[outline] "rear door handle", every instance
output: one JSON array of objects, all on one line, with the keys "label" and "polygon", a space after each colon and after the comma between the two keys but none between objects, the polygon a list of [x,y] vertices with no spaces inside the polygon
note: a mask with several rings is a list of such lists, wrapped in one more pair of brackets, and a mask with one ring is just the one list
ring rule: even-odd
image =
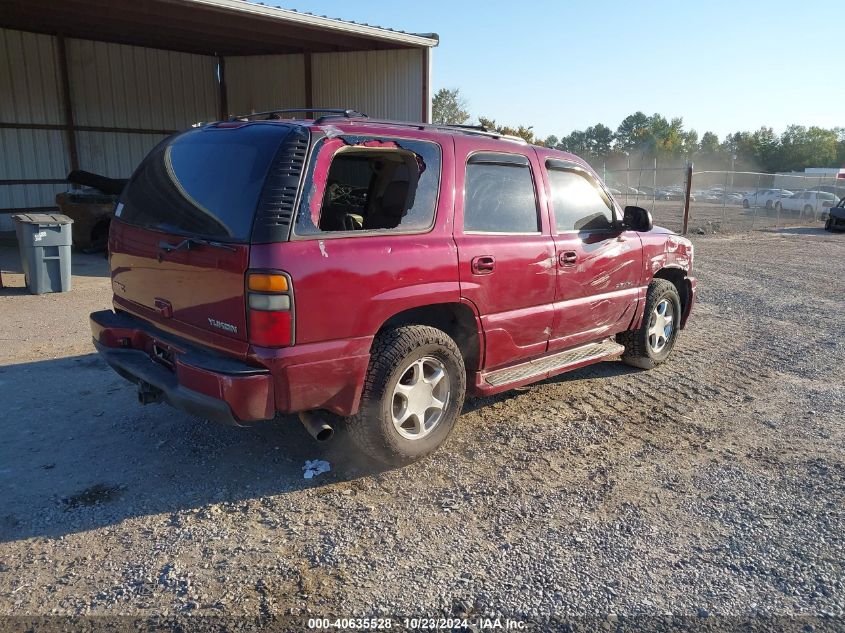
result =
[{"label": "rear door handle", "polygon": [[574,251],[564,251],[559,254],[559,261],[560,265],[572,265],[576,263],[578,259],[578,254]]},{"label": "rear door handle", "polygon": [[481,275],[482,274],[489,274],[493,272],[495,267],[495,260],[493,256],[477,256],[472,259],[471,264],[471,269],[473,274]]}]

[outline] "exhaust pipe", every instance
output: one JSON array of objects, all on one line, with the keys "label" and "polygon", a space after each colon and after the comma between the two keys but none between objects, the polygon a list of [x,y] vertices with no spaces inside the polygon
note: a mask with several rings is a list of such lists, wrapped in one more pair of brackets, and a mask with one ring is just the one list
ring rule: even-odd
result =
[{"label": "exhaust pipe", "polygon": [[311,436],[321,443],[329,440],[333,437],[334,433],[333,427],[322,419],[312,411],[304,411],[299,413],[299,418],[302,423]]},{"label": "exhaust pipe", "polygon": [[163,399],[163,394],[161,390],[141,380],[138,384],[138,393],[137,391],[138,402],[142,405],[161,403]]}]

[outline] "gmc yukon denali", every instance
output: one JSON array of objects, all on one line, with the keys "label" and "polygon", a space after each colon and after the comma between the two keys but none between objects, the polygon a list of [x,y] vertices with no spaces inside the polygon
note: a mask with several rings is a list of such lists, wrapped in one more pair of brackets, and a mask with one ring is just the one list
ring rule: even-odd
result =
[{"label": "gmc yukon denali", "polygon": [[185,131],[162,141],[141,163],[121,195],[108,237],[114,309],[91,314],[94,345],[116,372],[137,384],[140,403],[164,402],[200,417],[236,425],[253,424],[295,411],[314,438],[329,439],[337,425],[345,425],[350,448],[389,464],[408,463],[433,451],[449,436],[467,396],[487,396],[594,363],[616,359],[649,370],[669,358],[694,304],[693,246],[687,239],[652,225],[650,213],[634,206],[621,209],[593,170],[580,158],[480,129],[373,120],[352,111],[326,110],[318,119],[292,119],[283,111],[240,117]]}]

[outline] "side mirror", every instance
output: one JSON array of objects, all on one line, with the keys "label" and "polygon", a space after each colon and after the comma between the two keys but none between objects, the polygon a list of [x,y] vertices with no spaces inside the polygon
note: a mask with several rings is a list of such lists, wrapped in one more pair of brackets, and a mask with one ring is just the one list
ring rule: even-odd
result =
[{"label": "side mirror", "polygon": [[647,232],[653,229],[653,220],[650,212],[643,208],[635,206],[626,206],[624,210],[623,221],[623,227],[626,229],[641,232]]}]

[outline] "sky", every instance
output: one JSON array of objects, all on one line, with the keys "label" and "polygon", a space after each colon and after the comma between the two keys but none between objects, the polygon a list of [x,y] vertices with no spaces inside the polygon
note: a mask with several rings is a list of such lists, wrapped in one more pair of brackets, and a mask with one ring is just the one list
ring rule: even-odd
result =
[{"label": "sky", "polygon": [[717,132],[721,140],[727,133],[771,127],[779,134],[790,124],[845,127],[845,78],[841,58],[841,0],[789,2],[778,0],[686,0],[664,1],[490,0],[485,2],[374,0],[355,2],[331,0],[277,1],[278,6],[412,32],[440,34],[440,44],[433,52],[432,88],[459,88],[473,117],[483,115],[505,125],[533,125],[536,136],[561,135],[602,122],[614,130],[626,115],[639,111],[683,118],[686,129]]}]

